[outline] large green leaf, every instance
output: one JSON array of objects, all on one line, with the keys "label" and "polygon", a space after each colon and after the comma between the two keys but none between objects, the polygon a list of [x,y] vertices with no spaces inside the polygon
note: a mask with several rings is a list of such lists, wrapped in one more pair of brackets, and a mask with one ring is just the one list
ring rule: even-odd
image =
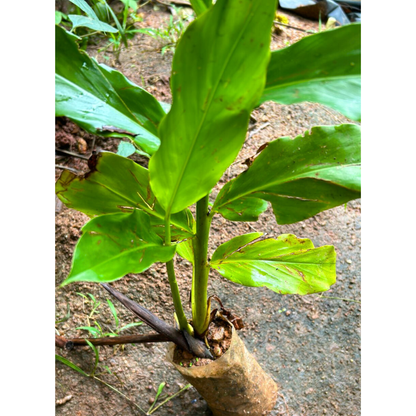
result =
[{"label": "large green leaf", "polygon": [[342,113],[353,120],[360,120],[361,116],[361,25],[357,23],[307,36],[289,47],[272,52],[267,72],[267,83],[260,101],[262,103],[269,100],[284,104],[291,104],[306,101],[321,103],[330,107]]},{"label": "large green leaf", "polygon": [[352,124],[346,124],[338,126],[325,126],[313,128],[303,136],[299,136],[293,140],[289,138],[280,138],[270,143],[255,160],[250,168],[235,179],[226,184],[219,194],[213,208],[214,211],[219,212],[226,218],[236,220],[235,215],[230,216],[226,206],[236,206],[239,200],[244,207],[244,198],[250,197],[270,201],[273,207],[274,213],[279,224],[288,224],[300,221],[310,217],[322,211],[342,204],[346,202],[360,197],[360,127]]},{"label": "large green leaf", "polygon": [[206,3],[210,0],[190,0],[190,2],[197,16],[198,16],[207,10],[207,5]]},{"label": "large green leaf", "polygon": [[92,219],[82,228],[82,235],[75,248],[71,271],[63,285],[76,281],[105,282],[110,282],[118,279],[129,273],[138,273],[142,272],[155,262],[167,262],[173,258],[176,246],[163,246],[163,240],[151,229],[149,216],[141,211],[135,210],[131,213],[120,213],[103,215]]},{"label": "large green leaf", "polygon": [[[149,173],[147,169],[124,157],[109,152],[99,153],[96,165],[93,171],[83,176],[78,176],[69,171],[63,171],[56,184],[56,195],[66,206],[82,212],[90,216],[122,212],[129,212],[135,209],[140,209],[151,215],[151,223],[158,235],[164,236],[164,218],[165,214],[152,192],[149,183]],[[185,210],[171,216],[172,239],[185,238],[193,235],[193,216],[189,210]]]},{"label": "large green leaf", "polygon": [[136,143],[145,151],[150,154],[156,151],[160,143],[154,128],[150,131],[145,127],[143,122],[137,119],[118,94],[95,61],[89,58],[87,54],[79,50],[71,35],[59,26],[55,26],[56,30],[56,87],[55,92],[56,116],[66,116],[91,133],[105,136],[120,135],[117,131],[125,131],[127,137],[133,136]]},{"label": "large green leaf", "polygon": [[99,64],[99,67],[104,76],[105,76],[124,103],[134,115],[143,125],[146,129],[157,135],[157,127],[162,119],[166,114],[161,105],[155,98],[155,97],[142,88],[133,83],[120,72],[104,64]]},{"label": "large green leaf", "polygon": [[336,281],[336,254],[333,246],[326,246],[315,248],[310,240],[298,238],[290,234],[281,235],[276,239],[268,239],[256,241],[263,233],[253,233],[234,238],[223,244],[214,252],[211,262],[211,266],[227,279],[239,284],[252,287],[266,287],[280,294],[298,294],[302,295],[325,291]]},{"label": "large green leaf", "polygon": [[68,19],[73,23],[73,29],[80,27],[86,27],[90,29],[98,31],[105,32],[117,33],[119,31],[110,25],[97,19],[94,19],[86,16],[78,15],[68,15]]},{"label": "large green leaf", "polygon": [[264,212],[267,209],[268,205],[266,201],[258,198],[248,197],[243,197],[230,202],[216,208],[216,211],[222,214],[224,218],[225,218],[231,221],[243,221],[248,222],[257,221],[260,214]]},{"label": "large green leaf", "polygon": [[69,1],[77,6],[83,11],[87,14],[88,17],[98,20],[98,18],[95,12],[94,11],[85,0],[69,0]]},{"label": "large green leaf", "polygon": [[173,103],[170,111],[160,124],[159,131],[161,146],[156,154],[151,158],[149,166],[152,188],[159,201],[168,213],[178,212],[208,194],[238,153],[244,141],[250,113],[260,98],[264,86],[266,70],[270,54],[269,47],[271,33],[267,28],[271,27],[276,5],[276,0],[218,0],[216,4],[190,24],[178,44],[173,62],[171,84]]}]

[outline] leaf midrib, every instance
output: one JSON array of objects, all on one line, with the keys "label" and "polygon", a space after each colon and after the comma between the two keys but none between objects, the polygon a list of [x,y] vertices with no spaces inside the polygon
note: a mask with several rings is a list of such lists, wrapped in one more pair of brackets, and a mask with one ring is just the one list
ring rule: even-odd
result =
[{"label": "leaf midrib", "polygon": [[221,80],[222,76],[226,69],[232,56],[240,41],[240,40],[244,33],[246,28],[253,18],[254,14],[253,9],[253,3],[251,3],[252,9],[250,13],[250,17],[248,18],[235,42],[233,47],[225,62],[223,67],[219,74],[215,87],[211,90],[212,93],[205,111],[203,115],[197,131],[194,137],[193,142],[188,153],[186,160],[182,167],[180,174],[177,181],[169,203],[166,210],[166,216],[169,217],[171,212],[171,209],[176,197],[179,187],[182,182],[186,168],[191,157],[199,135],[210,108],[210,107],[215,96]]},{"label": "leaf midrib", "polygon": [[[157,211],[149,209],[145,204],[142,206],[137,202],[129,199],[126,197],[120,194],[115,190],[107,185],[99,182],[100,181],[92,181],[90,182],[95,183],[109,190],[110,192],[123,199],[131,205],[136,205],[141,210],[153,216],[163,220],[164,216],[163,215],[158,213]],[[187,232],[191,233],[191,231],[186,229],[181,225],[179,225],[176,221],[171,219],[171,223],[181,230],[185,232]],[[141,195],[137,190],[136,192],[140,195]],[[157,201],[155,197],[155,199],[155,204]],[[145,200],[145,198],[141,197]]]}]

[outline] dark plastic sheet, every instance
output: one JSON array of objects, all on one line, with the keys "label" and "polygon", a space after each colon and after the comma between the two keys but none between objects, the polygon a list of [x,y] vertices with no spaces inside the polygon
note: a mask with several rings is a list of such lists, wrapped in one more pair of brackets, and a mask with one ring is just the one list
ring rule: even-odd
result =
[{"label": "dark plastic sheet", "polygon": [[289,10],[301,16],[314,20],[319,20],[319,18],[325,20],[330,17],[335,18],[339,25],[345,25],[352,22],[361,21],[361,1],[348,1],[338,2],[331,0],[279,0],[279,6],[283,9]]}]

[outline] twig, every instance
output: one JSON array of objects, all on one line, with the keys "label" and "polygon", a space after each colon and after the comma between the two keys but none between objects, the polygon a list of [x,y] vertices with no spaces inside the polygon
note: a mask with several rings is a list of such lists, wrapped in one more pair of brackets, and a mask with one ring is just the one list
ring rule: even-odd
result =
[{"label": "twig", "polygon": [[87,341],[96,346],[111,345],[138,343],[163,342],[169,342],[170,340],[166,336],[159,334],[147,334],[143,335],[130,335],[114,337],[90,338],[74,338],[68,339],[59,336],[55,336],[55,345],[60,348],[64,348],[70,350],[76,346],[84,346],[88,345]]},{"label": "twig", "polygon": [[139,5],[138,8],[142,8],[143,7],[152,1],[153,0],[149,0],[144,3]]},{"label": "twig", "polygon": [[262,130],[266,127],[270,125],[270,122],[267,122],[265,123],[255,130],[250,133],[248,137],[248,139],[249,139],[256,134]]},{"label": "twig", "polygon": [[73,172],[77,174],[82,174],[83,172],[76,169],[60,165],[55,165],[55,168],[66,170],[72,171]]},{"label": "twig", "polygon": [[361,305],[361,301],[359,301],[352,299],[336,297],[332,297],[320,295],[317,297],[322,298],[333,299],[346,301],[351,302],[360,303]]},{"label": "twig", "polygon": [[189,336],[186,331],[182,331],[167,324],[142,306],[131,300],[107,284],[103,283],[102,286],[114,297],[128,309],[138,316],[143,321],[160,334],[164,336],[181,348],[191,353],[200,358],[209,358],[213,359],[212,355],[206,347],[203,341]]},{"label": "twig", "polygon": [[66,154],[72,156],[76,158],[87,160],[89,159],[89,157],[76,153],[69,151],[61,149],[57,149],[56,147],[55,151],[58,152]]},{"label": "twig", "polygon": [[277,21],[274,21],[274,23],[279,25],[293,29],[304,32],[305,33],[314,33],[314,32],[310,30],[306,30],[299,28],[294,27]]},{"label": "twig", "polygon": [[185,0],[170,0],[170,1],[154,0],[158,3],[162,4],[166,6],[170,6],[171,3],[177,4],[179,5],[192,7],[190,2]]}]

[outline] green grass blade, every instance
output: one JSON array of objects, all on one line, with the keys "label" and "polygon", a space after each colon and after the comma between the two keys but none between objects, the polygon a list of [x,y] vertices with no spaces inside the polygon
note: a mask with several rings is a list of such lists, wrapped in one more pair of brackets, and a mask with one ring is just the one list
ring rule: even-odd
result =
[{"label": "green grass blade", "polygon": [[74,370],[87,377],[89,377],[90,376],[79,367],[70,361],[63,357],[56,354],[55,355],[55,359],[66,365]]},{"label": "green grass blade", "polygon": [[120,332],[124,330],[128,329],[135,326],[139,326],[142,325],[142,322],[132,322],[134,323],[130,323],[124,326],[117,331]]},{"label": "green grass blade", "polygon": [[147,414],[153,414],[159,408],[169,401],[171,400],[178,395],[184,391],[191,387],[191,384],[188,384],[180,390],[179,391],[162,402],[157,406],[149,413]]},{"label": "green grass blade", "polygon": [[156,403],[166,384],[165,382],[161,382],[159,386],[153,403],[150,407],[148,411],[148,414],[151,414],[151,411],[154,407]]},{"label": "green grass blade", "polygon": [[111,300],[107,299],[107,302],[113,315],[116,325],[117,328],[119,325],[119,319],[117,315],[117,312],[115,308],[113,302],[112,304]]},{"label": "green grass blade", "polygon": [[97,348],[91,342],[87,340],[85,340],[86,342],[91,348],[94,351],[95,355],[95,360],[93,369],[91,373],[91,377],[94,377],[95,373],[96,370],[98,365],[99,359],[99,352]]},{"label": "green grass blade", "polygon": [[85,326],[75,328],[78,330],[85,330],[89,332],[95,337],[97,337],[101,335],[101,333],[97,328]]}]

